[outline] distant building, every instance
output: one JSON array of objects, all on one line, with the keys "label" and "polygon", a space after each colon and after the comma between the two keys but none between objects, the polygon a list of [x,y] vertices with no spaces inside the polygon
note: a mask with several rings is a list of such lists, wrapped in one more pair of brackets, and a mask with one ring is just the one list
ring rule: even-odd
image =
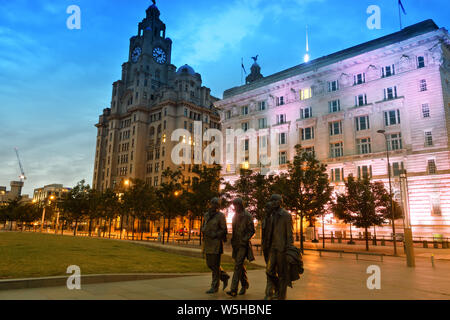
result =
[{"label": "distant building", "polygon": [[[295,151],[294,146],[300,143],[305,151],[315,153],[319,160],[327,164],[330,182],[338,193],[344,191],[344,179],[350,174],[359,177],[367,176],[375,180],[381,180],[388,185],[386,147],[390,150],[391,173],[395,197],[399,200],[399,174],[402,169],[407,170],[411,218],[415,234],[450,233],[450,38],[447,29],[437,27],[433,20],[427,20],[381,38],[295,66],[266,77],[261,77],[259,66],[253,65],[252,72],[256,74],[248,78],[246,85],[224,91],[224,99],[215,103],[221,114],[223,132],[229,129],[248,131],[248,135],[239,141],[224,141],[224,161],[223,176],[227,182],[237,179],[240,167],[257,170],[279,172],[287,168],[286,162],[293,159]],[[261,153],[256,163],[250,163],[249,143],[254,138],[258,150],[265,150],[278,161],[267,164],[268,156]],[[384,130],[387,138],[387,144],[384,136],[377,130]],[[330,216],[326,219],[330,222],[336,221]]]},{"label": "distant building", "polygon": [[0,205],[5,205],[10,201],[15,199],[21,196],[24,201],[28,199],[28,195],[21,195],[22,188],[24,184],[23,182],[19,181],[11,181],[10,185],[11,189],[12,190],[8,191],[7,190],[6,186],[0,186]]},{"label": "distant building", "polygon": [[52,185],[47,185],[41,188],[38,188],[34,190],[33,197],[32,201],[36,203],[40,203],[44,202],[50,198],[53,195],[56,199],[60,199],[63,195],[65,193],[71,190],[70,189],[62,186],[64,185],[60,184],[50,184]]}]

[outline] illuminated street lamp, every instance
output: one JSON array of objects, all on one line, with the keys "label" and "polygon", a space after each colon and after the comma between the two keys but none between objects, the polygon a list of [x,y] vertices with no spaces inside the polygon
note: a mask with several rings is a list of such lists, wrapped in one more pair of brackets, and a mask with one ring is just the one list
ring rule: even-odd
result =
[{"label": "illuminated street lamp", "polygon": [[409,200],[409,195],[408,191],[406,170],[402,170],[402,172],[400,175],[400,184],[402,204],[404,216],[404,231],[405,251],[407,259],[407,267],[415,267],[415,260],[413,242],[412,231],[410,219]]},{"label": "illuminated street lamp", "polygon": [[389,149],[387,137],[386,132],[385,130],[378,130],[377,133],[382,134],[384,135],[386,143],[386,151],[387,161],[388,173],[389,187],[390,207],[392,218],[393,239],[394,249],[394,255],[397,255],[396,235],[395,228],[395,218],[393,206],[392,191],[391,174],[391,170],[389,158]]}]

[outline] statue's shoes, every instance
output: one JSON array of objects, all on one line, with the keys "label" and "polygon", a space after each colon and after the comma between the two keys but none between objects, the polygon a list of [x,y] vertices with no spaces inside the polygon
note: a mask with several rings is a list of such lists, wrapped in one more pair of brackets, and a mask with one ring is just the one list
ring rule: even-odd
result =
[{"label": "statue's shoes", "polygon": [[222,279],[223,283],[223,291],[227,288],[229,279],[230,279],[230,276],[227,276],[223,281]]},{"label": "statue's shoes", "polygon": [[236,291],[227,291],[226,294],[230,295],[232,297],[236,297],[237,295]]},{"label": "statue's shoes", "polygon": [[239,291],[239,295],[244,295],[248,289],[249,287],[249,285],[246,286],[241,288],[240,293]]}]

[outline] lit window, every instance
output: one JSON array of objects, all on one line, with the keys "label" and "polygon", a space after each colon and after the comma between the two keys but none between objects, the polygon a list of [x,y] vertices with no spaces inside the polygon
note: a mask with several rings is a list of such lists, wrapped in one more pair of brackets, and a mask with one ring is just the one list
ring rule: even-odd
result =
[{"label": "lit window", "polygon": [[312,96],[312,92],[311,88],[308,88],[300,90],[300,99],[303,100],[310,99]]}]

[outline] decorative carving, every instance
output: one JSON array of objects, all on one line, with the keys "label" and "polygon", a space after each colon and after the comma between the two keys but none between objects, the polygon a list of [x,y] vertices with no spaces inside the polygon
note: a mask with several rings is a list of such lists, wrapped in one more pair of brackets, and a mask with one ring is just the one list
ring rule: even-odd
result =
[{"label": "decorative carving", "polygon": [[367,79],[368,81],[373,80],[374,80],[380,77],[380,73],[379,68],[378,69],[375,65],[371,64],[372,65],[369,65],[366,71]]},{"label": "decorative carving", "polygon": [[346,87],[350,85],[351,85],[352,81],[352,76],[346,73],[342,73],[340,77],[339,78],[339,82],[341,86]]},{"label": "decorative carving", "polygon": [[411,69],[412,67],[412,60],[409,56],[405,55],[401,55],[403,56],[399,59],[398,66],[399,72],[403,72]]},{"label": "decorative carving", "polygon": [[429,50],[431,57],[431,59],[430,64],[441,65],[443,65],[444,59],[441,41],[431,48]]}]

